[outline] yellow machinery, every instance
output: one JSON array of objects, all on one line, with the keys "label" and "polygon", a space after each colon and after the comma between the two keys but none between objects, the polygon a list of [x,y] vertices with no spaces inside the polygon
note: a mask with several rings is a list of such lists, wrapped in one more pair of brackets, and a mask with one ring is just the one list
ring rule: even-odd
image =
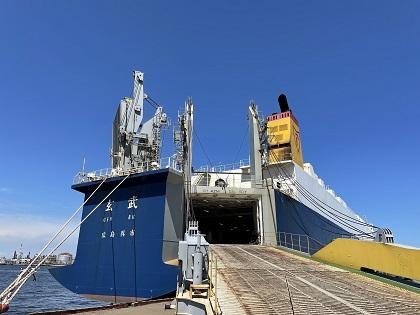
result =
[{"label": "yellow machinery", "polygon": [[420,281],[420,250],[415,248],[404,247],[396,245],[378,242],[338,238],[314,254],[314,257],[326,262],[358,270],[365,268],[393,275]]},{"label": "yellow machinery", "polygon": [[300,132],[298,122],[294,116],[288,106],[286,96],[282,95],[279,96],[279,101],[281,112],[270,115],[267,119],[267,130],[269,146],[269,163],[271,164],[283,161],[292,160],[302,167],[303,165],[303,160],[300,136]]}]

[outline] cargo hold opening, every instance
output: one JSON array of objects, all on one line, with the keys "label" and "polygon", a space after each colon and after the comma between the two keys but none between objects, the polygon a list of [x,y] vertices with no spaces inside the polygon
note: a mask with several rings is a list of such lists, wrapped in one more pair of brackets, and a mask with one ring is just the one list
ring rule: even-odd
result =
[{"label": "cargo hold opening", "polygon": [[196,219],[199,223],[200,232],[206,235],[206,239],[209,243],[216,244],[245,244],[256,243],[258,239],[257,224],[256,214],[258,201],[256,200],[243,199],[199,198],[192,199],[193,209]]}]

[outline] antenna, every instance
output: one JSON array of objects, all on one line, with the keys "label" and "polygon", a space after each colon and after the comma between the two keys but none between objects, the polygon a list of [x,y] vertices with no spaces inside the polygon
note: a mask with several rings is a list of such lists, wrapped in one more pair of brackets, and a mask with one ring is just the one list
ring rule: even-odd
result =
[{"label": "antenna", "polygon": [[85,164],[86,160],[84,156],[82,164],[82,174],[85,174]]}]

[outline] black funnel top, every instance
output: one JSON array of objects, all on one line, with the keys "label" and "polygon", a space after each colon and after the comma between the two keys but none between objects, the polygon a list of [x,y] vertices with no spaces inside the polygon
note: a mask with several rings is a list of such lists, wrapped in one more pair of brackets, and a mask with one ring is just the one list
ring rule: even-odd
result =
[{"label": "black funnel top", "polygon": [[288,103],[287,98],[284,94],[281,94],[278,98],[278,102],[280,107],[281,113],[286,112],[290,110]]}]

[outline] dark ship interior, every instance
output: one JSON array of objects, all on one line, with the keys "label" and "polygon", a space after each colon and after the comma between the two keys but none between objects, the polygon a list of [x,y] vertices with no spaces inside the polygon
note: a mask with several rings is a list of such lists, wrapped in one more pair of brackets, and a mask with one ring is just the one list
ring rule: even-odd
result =
[{"label": "dark ship interior", "polygon": [[205,234],[206,239],[209,243],[216,244],[250,244],[258,242],[256,210],[257,210],[257,200],[232,198],[195,198],[191,201],[196,220],[198,220],[201,233]]}]

